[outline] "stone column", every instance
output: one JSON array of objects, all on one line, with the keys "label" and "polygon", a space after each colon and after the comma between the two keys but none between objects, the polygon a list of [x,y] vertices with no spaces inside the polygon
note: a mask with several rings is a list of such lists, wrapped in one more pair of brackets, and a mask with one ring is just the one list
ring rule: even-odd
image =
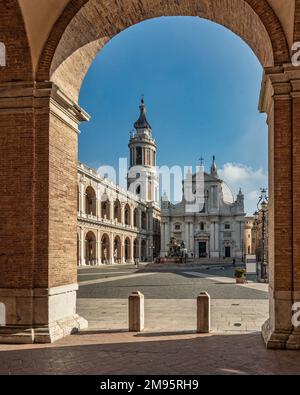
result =
[{"label": "stone column", "polygon": [[102,258],[101,253],[102,253],[101,242],[101,234],[100,230],[97,230],[97,263],[99,266],[102,262]]},{"label": "stone column", "polygon": [[131,227],[134,227],[134,208],[132,205],[130,208],[130,221]]},{"label": "stone column", "polygon": [[139,261],[141,261],[141,238],[138,238],[138,245],[139,257]]},{"label": "stone column", "polygon": [[114,264],[115,263],[114,258],[114,234],[112,234],[108,237],[110,237],[110,264]]},{"label": "stone column", "polygon": [[126,263],[125,260],[125,239],[124,235],[122,235],[121,240],[121,262],[122,264]]},{"label": "stone column", "polygon": [[38,343],[51,342],[86,326],[87,322],[79,317],[76,313],[77,269],[77,236],[77,146],[79,122],[89,118],[84,111],[71,101],[50,82],[33,83],[29,82],[15,82],[0,84],[0,126],[2,138],[0,148],[1,165],[0,174],[0,204],[1,208],[0,245],[0,302],[5,304],[7,312],[7,327],[0,327],[0,342],[25,343]]},{"label": "stone column", "polygon": [[121,224],[124,225],[125,223],[125,203],[122,202],[121,205]]},{"label": "stone column", "polygon": [[131,237],[130,240],[130,259],[131,263],[134,263],[134,242],[135,238],[133,237]]},{"label": "stone column", "polygon": [[112,198],[110,201],[109,199],[109,203],[110,217],[110,221],[113,222],[114,222],[114,201]]},{"label": "stone column", "polygon": [[85,207],[86,205],[85,192],[84,177],[81,177],[80,184],[80,212],[81,214],[85,214],[86,211]]},{"label": "stone column", "polygon": [[190,252],[193,253],[195,259],[196,256],[195,253],[195,242],[194,227],[194,223],[192,222],[189,223],[190,227],[189,235],[190,237]]},{"label": "stone column", "polygon": [[80,230],[80,250],[81,262],[81,266],[85,266],[86,264],[85,256],[86,252],[86,245],[85,241],[84,228],[81,227]]}]

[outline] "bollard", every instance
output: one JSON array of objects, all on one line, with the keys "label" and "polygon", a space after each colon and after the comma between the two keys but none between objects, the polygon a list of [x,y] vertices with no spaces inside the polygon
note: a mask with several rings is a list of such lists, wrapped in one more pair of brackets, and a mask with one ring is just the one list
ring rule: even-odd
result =
[{"label": "bollard", "polygon": [[141,292],[137,291],[130,293],[129,300],[129,331],[132,332],[140,332],[144,330],[144,296]]},{"label": "bollard", "polygon": [[197,333],[209,333],[210,331],[210,295],[206,292],[201,292],[197,298]]}]

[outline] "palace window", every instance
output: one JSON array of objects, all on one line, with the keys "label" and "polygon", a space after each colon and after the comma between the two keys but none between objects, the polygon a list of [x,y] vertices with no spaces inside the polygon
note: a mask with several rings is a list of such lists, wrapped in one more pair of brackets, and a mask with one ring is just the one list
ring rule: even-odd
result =
[{"label": "palace window", "polygon": [[228,224],[225,224],[225,230],[230,230],[231,228],[230,224],[226,223]]}]

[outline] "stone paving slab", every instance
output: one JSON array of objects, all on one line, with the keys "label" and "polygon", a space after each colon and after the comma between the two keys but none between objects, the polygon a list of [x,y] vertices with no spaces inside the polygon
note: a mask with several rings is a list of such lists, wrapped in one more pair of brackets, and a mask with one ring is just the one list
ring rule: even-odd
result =
[{"label": "stone paving slab", "polygon": [[[214,332],[221,332],[260,331],[262,325],[268,317],[269,300],[255,300],[247,299],[243,300],[229,299],[213,299],[211,302],[211,327]],[[196,329],[196,300],[188,299],[145,299],[145,330],[157,332],[166,331],[191,331]],[[128,330],[128,303],[127,299],[88,299],[78,299],[77,305],[79,314],[89,321],[89,329],[96,330]]]},{"label": "stone paving slab", "polygon": [[50,345],[0,345],[0,374],[93,374],[97,375],[120,374],[176,374],[180,375],[191,374],[220,374],[224,375],[261,374],[300,374],[300,352],[281,350],[266,350],[260,334],[256,333],[244,334],[227,334],[203,335],[178,333],[168,334],[119,332],[121,333],[102,333],[98,334],[86,333],[70,336]]}]

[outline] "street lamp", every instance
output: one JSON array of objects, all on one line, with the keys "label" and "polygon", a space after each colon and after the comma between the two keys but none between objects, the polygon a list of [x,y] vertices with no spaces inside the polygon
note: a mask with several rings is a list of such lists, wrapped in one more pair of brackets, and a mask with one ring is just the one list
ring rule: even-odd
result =
[{"label": "street lamp", "polygon": [[149,247],[150,253],[150,258],[152,262],[154,259],[154,253],[155,247],[152,243]]},{"label": "street lamp", "polygon": [[[268,208],[268,200],[267,191],[266,187],[261,189],[261,194],[258,201],[257,205],[258,211],[254,213],[255,222],[258,230],[258,226],[261,222],[262,228],[262,254],[259,255],[259,257],[261,269],[260,277],[262,281],[266,282],[267,280],[267,272],[266,247],[266,219]],[[260,213],[261,215],[261,221],[260,218]]]}]

